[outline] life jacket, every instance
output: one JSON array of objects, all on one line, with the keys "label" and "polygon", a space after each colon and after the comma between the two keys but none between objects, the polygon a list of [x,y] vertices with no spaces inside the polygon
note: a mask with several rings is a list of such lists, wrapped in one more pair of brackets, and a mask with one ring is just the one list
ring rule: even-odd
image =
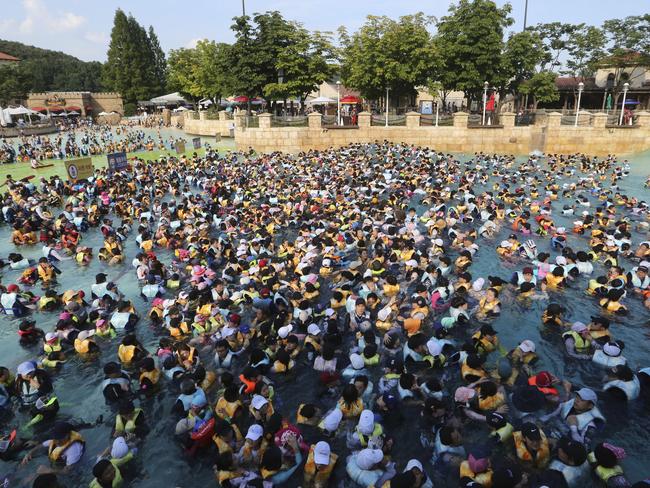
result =
[{"label": "life jacket", "polygon": [[47,308],[51,304],[56,304],[56,298],[52,297],[43,296],[39,298],[38,304],[39,310],[43,310]]},{"label": "life jacket", "polygon": [[400,288],[399,284],[393,285],[386,283],[383,287],[383,292],[385,296],[389,298],[395,296],[400,292]]},{"label": "life jacket", "polygon": [[505,403],[506,400],[504,396],[500,391],[495,394],[486,398],[478,398],[478,408],[482,411],[493,411],[495,410]]},{"label": "life jacket", "polygon": [[491,469],[487,471],[480,473],[475,473],[470,469],[469,465],[469,461],[466,460],[461,463],[460,468],[460,477],[462,478],[467,477],[475,481],[480,484],[484,488],[491,488],[492,484],[492,477],[493,473]]},{"label": "life jacket", "polygon": [[561,284],[563,282],[564,278],[563,276],[556,276],[550,273],[545,276],[546,283],[548,287],[553,288],[558,288]]},{"label": "life jacket", "polygon": [[[580,432],[586,431],[587,427],[591,425],[596,425],[605,421],[604,417],[598,408],[595,405],[592,409],[575,415],[577,422],[577,427]],[[560,411],[562,418],[566,419],[571,413],[575,401],[572,399],[563,403],[562,402]]]},{"label": "life jacket", "polygon": [[603,389],[606,391],[615,388],[617,388],[623,392],[626,396],[628,401],[636,400],[639,396],[641,387],[638,377],[634,375],[633,380],[626,382],[618,379],[610,381],[604,384]]},{"label": "life jacket", "polygon": [[222,396],[217,402],[215,409],[215,413],[218,417],[227,421],[231,421],[236,415],[238,410],[242,408],[243,406],[242,402],[238,400],[234,402],[229,402]]},{"label": "life jacket", "polygon": [[638,267],[634,267],[630,273],[628,274],[629,278],[629,282],[631,283],[633,287],[642,289],[642,290],[646,289],[650,287],[650,276],[646,275],[643,281],[636,273]]},{"label": "life jacket", "polygon": [[67,448],[71,446],[73,443],[78,442],[85,444],[85,442],[79,433],[71,431],[66,441],[62,443],[59,441],[51,440],[48,448],[48,457],[52,463],[57,463]]},{"label": "life jacket", "polygon": [[326,485],[327,480],[329,479],[338,459],[337,455],[333,453],[330,453],[330,457],[328,465],[319,469],[317,469],[314,459],[314,444],[310,448],[304,468],[305,475],[313,477],[313,481],[317,484],[321,484]]},{"label": "life jacket", "polygon": [[252,394],[255,390],[256,384],[256,382],[252,380],[248,380],[243,374],[239,374],[239,379],[246,387],[244,391],[244,393],[248,394]]},{"label": "life jacket", "polygon": [[132,345],[128,345],[120,344],[118,351],[118,356],[120,360],[124,364],[130,364],[132,361],[136,350],[136,346]]},{"label": "life jacket", "polygon": [[77,338],[76,338],[74,342],[74,346],[75,350],[78,354],[86,354],[90,351],[90,346],[94,342],[89,339],[81,340]]},{"label": "life jacket", "polygon": [[545,395],[550,395],[557,396],[559,395],[559,391],[555,388],[551,386],[552,387],[542,387],[538,385],[537,384],[537,377],[535,376],[531,376],[533,377],[528,378],[528,384],[532,386],[534,386],[541,392]]},{"label": "life jacket", "polygon": [[157,369],[155,369],[151,371],[145,371],[140,374],[139,379],[139,381],[142,385],[142,382],[146,379],[148,379],[154,386],[158,384],[160,377],[160,371]]},{"label": "life jacket", "polygon": [[[519,286],[524,283],[526,282],[526,281],[522,272],[518,271],[516,272],[517,278],[517,285]],[[534,284],[535,285],[537,284],[537,280],[534,274],[529,282]]]},{"label": "life jacket", "polygon": [[359,440],[362,447],[364,448],[368,446],[368,441],[372,438],[380,438],[383,434],[383,426],[379,423],[374,423],[373,432],[368,436],[364,434],[359,430],[358,425],[355,429],[355,432]]},{"label": "life jacket", "polygon": [[214,435],[212,438],[217,447],[219,454],[222,454],[226,452],[233,452],[233,445],[243,440],[243,437],[239,429],[236,424],[230,424],[234,434],[231,443],[229,443],[219,437],[220,436]]},{"label": "life jacket", "polygon": [[346,472],[352,481],[358,485],[367,487],[374,486],[375,484],[384,473],[382,469],[368,470],[361,469],[358,465],[356,461],[358,453],[354,453],[348,457],[346,465]]},{"label": "life jacket", "polygon": [[589,473],[589,464],[586,460],[581,466],[573,466],[567,465],[556,459],[551,462],[549,469],[561,472],[566,481],[569,488],[576,488],[583,485],[582,484]]},{"label": "life jacket", "polygon": [[136,408],[132,418],[125,421],[124,417],[120,414],[116,415],[115,428],[116,433],[125,433],[129,434],[135,432],[137,419],[142,412],[142,408]]},{"label": "life jacket", "polygon": [[609,312],[616,313],[620,311],[624,311],[627,309],[624,305],[617,301],[610,300],[606,298],[604,298],[599,301],[600,306]]},{"label": "life jacket", "polygon": [[53,280],[54,271],[51,267],[42,265],[43,264],[39,264],[38,267],[38,274],[40,278],[43,282],[49,282]]},{"label": "life jacket", "polygon": [[[482,335],[480,331],[479,331],[472,335],[473,342],[476,349],[479,354],[487,354],[494,351],[497,347],[495,343],[491,342],[488,337]],[[495,341],[498,345],[498,340],[496,337]]]},{"label": "life jacket", "polygon": [[603,466],[598,465],[595,469],[596,475],[607,485],[610,478],[618,476],[623,476],[624,472],[620,465],[616,465],[611,468],[607,468]]},{"label": "life jacket", "polygon": [[513,432],[513,438],[517,455],[520,460],[526,462],[532,462],[536,468],[544,468],[548,464],[550,457],[549,441],[543,431],[540,430],[541,440],[541,445],[535,456],[530,452],[526,446],[523,436],[521,432]]},{"label": "life jacket", "polygon": [[17,293],[3,293],[0,297],[0,303],[5,314],[7,315],[19,317],[25,314],[27,308],[19,302]]},{"label": "life jacket", "polygon": [[595,363],[608,368],[612,368],[619,365],[625,365],[627,361],[625,357],[621,356],[614,357],[606,355],[601,349],[596,349],[592,358]]},{"label": "life jacket", "polygon": [[562,334],[562,336],[565,340],[570,337],[574,339],[574,348],[576,352],[582,354],[586,354],[590,352],[591,346],[591,340],[588,338],[584,338],[579,334],[575,331],[571,330]]},{"label": "life jacket", "polygon": [[[465,381],[470,382],[468,376],[472,375],[480,378],[484,378],[488,375],[484,370],[480,369],[474,369],[468,366],[465,361],[461,366],[461,376]],[[474,381],[476,380],[471,380]]]},{"label": "life jacket", "polygon": [[499,300],[495,300],[491,302],[488,302],[486,296],[479,301],[479,305],[480,311],[486,314],[491,314],[495,313],[494,310],[500,305],[500,301]]},{"label": "life jacket", "polygon": [[131,312],[114,312],[111,317],[110,322],[116,329],[125,329],[129,321],[131,316]]},{"label": "life jacket", "polygon": [[355,402],[349,405],[341,398],[338,402],[338,406],[342,413],[344,418],[349,418],[358,417],[364,409],[364,405],[362,399],[358,398]]},{"label": "life jacket", "polygon": [[45,343],[43,347],[44,352],[47,356],[54,352],[58,352],[62,350],[62,348],[59,338],[55,343],[51,344]]},{"label": "life jacket", "polygon": [[602,330],[590,330],[590,335],[593,340],[598,340],[604,338],[611,338],[610,333],[608,329],[604,329]]},{"label": "life jacket", "polygon": [[490,433],[490,437],[498,437],[499,441],[503,443],[510,439],[513,435],[514,427],[509,423],[505,423],[507,424],[499,429],[497,429]]}]

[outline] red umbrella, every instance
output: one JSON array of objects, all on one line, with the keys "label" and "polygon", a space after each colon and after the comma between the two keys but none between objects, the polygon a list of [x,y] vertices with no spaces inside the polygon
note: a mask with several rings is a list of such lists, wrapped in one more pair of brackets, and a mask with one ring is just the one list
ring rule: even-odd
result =
[{"label": "red umbrella", "polygon": [[66,106],[66,111],[79,111],[81,110],[80,107],[76,106],[68,106],[67,108]]},{"label": "red umbrella", "polygon": [[361,99],[358,97],[350,95],[349,95],[340,99],[340,103],[345,104],[356,104],[361,103]]},{"label": "red umbrella", "polygon": [[50,107],[49,110],[51,112],[62,112],[64,110],[63,107]]},{"label": "red umbrella", "polygon": [[39,112],[46,112],[47,110],[47,108],[43,107],[33,107],[32,110]]},{"label": "red umbrella", "polygon": [[239,96],[234,98],[234,102],[239,103],[247,103],[249,100],[250,99],[246,96]]}]

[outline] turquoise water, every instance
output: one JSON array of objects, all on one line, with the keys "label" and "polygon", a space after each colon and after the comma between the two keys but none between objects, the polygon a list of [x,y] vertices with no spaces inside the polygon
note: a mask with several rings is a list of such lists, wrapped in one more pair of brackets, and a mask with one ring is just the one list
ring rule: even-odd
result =
[{"label": "turquoise water", "polygon": [[[167,486],[214,486],[211,458],[187,460],[173,438],[174,419],[168,414],[176,396],[164,388],[154,399],[142,402],[151,430],[138,455],[132,486],[140,487]],[[104,423],[82,432],[87,442],[87,449],[81,468],[77,467],[66,479],[69,486],[84,486],[89,480],[95,456],[109,446],[114,417],[104,402],[99,386],[102,378],[101,364],[115,359],[118,343],[103,345],[100,362],[86,363],[75,357],[69,361],[56,376],[55,390],[63,407],[58,415],[78,421],[92,422],[103,414]],[[506,305],[501,315],[493,324],[505,349],[510,350],[525,338],[532,339],[537,345],[540,361],[537,370],[546,369],[558,376],[574,383],[598,388],[603,371],[589,362],[567,361],[558,336],[545,334],[541,328],[539,317],[548,302],[542,301],[525,308],[517,304]],[[627,457],[622,464],[630,480],[637,481],[648,475],[647,461],[650,457],[650,420],[647,414],[649,406],[648,399],[641,399],[628,405],[600,405],[608,421],[605,430],[598,436],[626,449]],[[122,264],[108,268],[95,257],[90,266],[82,268],[69,261],[60,263],[59,292],[72,288],[83,288],[88,295],[96,273],[107,272],[109,281],[115,281],[124,294],[133,300],[141,316],[145,316],[150,307],[138,297],[139,288],[131,262],[137,252],[134,231],[125,244],[125,258]],[[634,369],[650,365],[648,341],[650,315],[638,300],[627,299],[630,316],[612,326],[613,335],[626,343],[625,355]],[[395,457],[401,467],[412,456],[426,463],[427,457],[419,443],[418,407],[403,409],[404,423],[395,433],[396,442]],[[312,388],[316,377],[310,367],[299,369],[294,381],[284,382],[280,380],[277,390],[284,415],[292,416],[298,404],[307,398],[314,400]],[[35,358],[41,349],[29,351],[18,347],[17,322],[2,316],[0,320],[0,364],[15,370],[15,366],[22,361]],[[567,309],[566,320],[588,322],[589,316],[598,314],[599,308],[595,300],[580,292],[586,285],[586,278],[580,278],[577,284],[563,294],[551,296],[551,300],[561,302]],[[503,236],[497,236],[493,242],[479,241],[481,247],[474,260],[471,272],[474,277],[497,274],[506,280],[520,266],[511,268],[494,258],[494,246]],[[644,179],[650,171],[650,152],[630,157],[632,175],[619,183],[624,192],[650,201],[650,192],[643,188]],[[10,229],[5,224],[0,229],[3,256],[17,251],[27,257],[37,259],[42,255],[40,246],[15,248],[9,241]],[[153,352],[159,338],[144,318],[137,326],[139,340]],[[25,468],[18,469],[16,463],[4,463],[0,474],[15,471],[16,480],[27,479],[38,464],[47,462],[42,456]],[[52,330],[56,321],[56,313],[34,313],[38,326],[47,331]],[[84,235],[83,244],[97,250],[104,242],[98,230],[94,229]],[[2,283],[14,282],[21,272],[4,269]],[[555,221],[571,229],[572,217],[564,217],[554,212]],[[584,238],[569,236],[569,245],[584,249]],[[344,440],[338,439],[332,445],[334,451],[344,455]],[[535,237],[540,251],[548,251],[549,241]],[[19,413],[8,425],[21,425],[26,418]],[[648,239],[648,235],[634,233],[633,243]],[[343,456],[336,473],[343,480]],[[333,403],[334,399],[319,399],[324,408]],[[168,264],[170,255],[162,252],[159,257]],[[295,478],[288,486],[298,486],[301,482]],[[602,268],[596,265],[595,276],[601,275]]]}]

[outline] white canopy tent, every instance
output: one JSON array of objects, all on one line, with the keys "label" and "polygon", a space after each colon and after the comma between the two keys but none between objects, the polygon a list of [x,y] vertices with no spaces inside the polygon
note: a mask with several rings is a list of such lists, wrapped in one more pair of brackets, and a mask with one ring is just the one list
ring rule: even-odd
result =
[{"label": "white canopy tent", "polygon": [[7,122],[5,120],[4,111],[1,106],[0,109],[0,126],[6,126],[7,124]]},{"label": "white canopy tent", "polygon": [[100,116],[104,116],[109,115],[109,113],[104,111],[101,112],[97,115]]},{"label": "white canopy tent", "polygon": [[173,112],[182,112],[190,110],[183,106],[181,106],[173,110]]},{"label": "white canopy tent", "polygon": [[21,105],[21,106],[13,108],[10,108],[6,109],[10,115],[23,115],[36,114],[37,112],[31,110]]},{"label": "white canopy tent", "polygon": [[178,104],[184,104],[188,102],[181,96],[179,92],[175,92],[173,93],[153,98],[149,101],[152,103],[159,106]]},{"label": "white canopy tent", "polygon": [[321,105],[333,103],[336,103],[336,100],[334,100],[328,97],[321,96],[305,102],[309,104]]},{"label": "white canopy tent", "polygon": [[73,110],[73,111],[68,112],[67,115],[79,115],[79,112]]}]

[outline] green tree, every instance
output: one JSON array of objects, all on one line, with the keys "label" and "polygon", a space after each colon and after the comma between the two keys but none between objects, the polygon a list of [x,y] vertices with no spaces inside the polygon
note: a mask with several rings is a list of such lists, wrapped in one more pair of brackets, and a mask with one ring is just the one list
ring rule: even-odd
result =
[{"label": "green tree", "polygon": [[528,29],[535,33],[543,40],[545,55],[541,63],[540,71],[559,69],[562,65],[562,59],[569,51],[573,37],[579,29],[580,25],[558,22],[538,24]]},{"label": "green tree", "polygon": [[206,95],[198,79],[196,66],[200,63],[197,49],[180,48],[169,52],[168,63],[168,85],[170,89],[180,92],[182,95],[195,101]]},{"label": "green tree", "polygon": [[471,99],[476,100],[482,96],[484,80],[492,86],[504,86],[505,82],[503,68],[502,55],[504,48],[503,34],[506,27],[512,25],[513,20],[510,16],[511,6],[507,4],[500,8],[491,0],[459,0],[458,5],[452,4],[449,9],[449,14],[440,20],[436,40],[438,51],[442,58],[443,66],[439,80],[446,89],[461,90]]},{"label": "green tree", "polygon": [[545,51],[543,43],[538,34],[529,30],[522,32],[511,34],[506,42],[502,57],[502,66],[503,72],[501,78],[504,84],[500,89],[501,93],[509,92],[514,95],[517,104],[519,104],[519,89],[522,83],[531,78],[536,72],[537,66],[541,63],[545,56]]},{"label": "green tree", "polygon": [[390,88],[394,99],[401,96],[415,97],[416,87],[427,85],[432,80],[436,79],[439,63],[439,58],[428,28],[433,20],[421,13],[400,17],[397,21],[384,16],[368,16],[364,25],[350,37],[344,30],[339,31],[342,46],[341,59],[341,74],[345,85],[358,90],[368,99],[383,99],[386,88]]},{"label": "green tree", "polygon": [[196,73],[196,78],[203,97],[207,97],[212,99],[214,103],[218,106],[219,100],[225,95],[229,94],[232,86],[232,79],[228,65],[230,53],[230,45],[223,43],[216,43],[213,41],[202,40],[197,43],[196,50],[198,59],[195,67]]},{"label": "green tree", "polygon": [[148,32],[148,42],[150,51],[153,58],[154,75],[158,94],[163,94],[167,87],[167,67],[165,54],[161,47],[157,36],[152,26],[150,26]]},{"label": "green tree", "polygon": [[534,98],[533,109],[536,110],[539,103],[548,103],[557,101],[560,97],[555,81],[557,76],[555,73],[547,71],[536,73],[529,79],[521,83],[520,88],[520,92]]},{"label": "green tree", "polygon": [[331,78],[335,70],[333,63],[335,49],[331,41],[331,33],[316,32],[312,33],[299,26],[290,36],[290,42],[278,55],[276,67],[280,75],[277,82],[269,83],[264,87],[264,95],[270,100],[285,100],[290,97],[298,97],[302,106],[307,95],[316,89],[322,83]]},{"label": "green tree", "polygon": [[116,91],[121,94],[125,103],[125,112],[130,113],[134,111],[138,100],[145,100],[160,94],[161,87],[156,79],[155,57],[146,31],[136,20],[133,16],[127,16],[122,10],[118,9],[115,15],[111,38],[103,73],[103,81],[107,88]]},{"label": "green tree", "polygon": [[605,21],[602,26],[606,42],[604,56],[594,63],[598,67],[607,69],[614,75],[613,92],[616,103],[626,81],[632,85],[645,75],[646,68],[650,65],[650,14],[636,16],[629,16],[622,19],[613,19]]},{"label": "green tree", "polygon": [[10,64],[0,65],[0,106],[6,107],[9,104],[25,99],[31,87],[31,80],[27,69],[19,63],[12,63]]}]

